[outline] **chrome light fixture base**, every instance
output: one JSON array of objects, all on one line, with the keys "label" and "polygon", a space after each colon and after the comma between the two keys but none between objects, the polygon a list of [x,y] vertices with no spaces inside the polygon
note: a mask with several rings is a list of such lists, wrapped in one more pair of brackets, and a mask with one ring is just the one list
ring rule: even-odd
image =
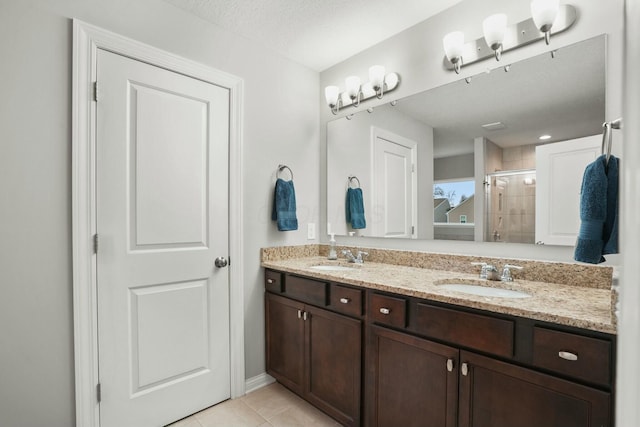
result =
[{"label": "chrome light fixture base", "polygon": [[[544,39],[547,41],[551,34],[557,34],[567,30],[573,25],[577,17],[576,8],[569,4],[559,6],[558,14],[550,31],[542,32],[536,26],[532,18],[527,19],[516,24],[507,27],[502,45],[501,53]],[[462,56],[465,66],[489,58],[496,57],[496,52],[486,42],[483,36],[473,41],[469,42],[464,45]],[[456,66],[445,55],[442,62],[447,70],[456,70]]]}]

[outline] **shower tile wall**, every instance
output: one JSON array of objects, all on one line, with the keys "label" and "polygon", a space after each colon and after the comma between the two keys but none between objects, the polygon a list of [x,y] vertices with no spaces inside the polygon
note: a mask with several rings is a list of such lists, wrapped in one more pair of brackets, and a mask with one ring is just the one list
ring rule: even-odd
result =
[{"label": "shower tile wall", "polygon": [[[535,243],[535,172],[527,174],[520,174],[496,176],[491,178],[491,185],[489,206],[490,210],[490,222],[486,240],[516,243]],[[535,169],[535,145],[506,148],[502,149],[502,171],[529,169]]]},{"label": "shower tile wall", "polygon": [[526,145],[526,146],[503,148],[502,153],[502,170],[506,171],[528,169],[535,169],[535,145]]},{"label": "shower tile wall", "polygon": [[491,209],[492,209],[489,240],[516,243],[534,243],[535,237],[535,172],[527,174],[509,175],[496,177],[492,177],[491,200]]}]

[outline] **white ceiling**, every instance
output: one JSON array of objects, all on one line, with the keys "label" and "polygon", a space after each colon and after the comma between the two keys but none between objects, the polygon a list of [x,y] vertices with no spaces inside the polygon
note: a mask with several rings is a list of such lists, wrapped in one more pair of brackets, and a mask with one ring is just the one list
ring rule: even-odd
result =
[{"label": "white ceiling", "polygon": [[171,4],[225,29],[264,45],[297,62],[317,71],[322,71],[456,4],[462,0],[241,0],[164,0]]}]

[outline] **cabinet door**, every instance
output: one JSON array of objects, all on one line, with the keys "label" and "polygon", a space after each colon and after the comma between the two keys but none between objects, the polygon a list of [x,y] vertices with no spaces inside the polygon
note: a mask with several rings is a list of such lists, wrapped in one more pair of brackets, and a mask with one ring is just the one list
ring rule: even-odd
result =
[{"label": "cabinet door", "polygon": [[457,370],[458,350],[454,348],[376,326],[371,326],[370,331],[370,342],[367,375],[367,404],[370,418],[366,425],[381,427],[413,427],[452,427],[456,425],[456,417],[458,386],[458,375]]},{"label": "cabinet door", "polygon": [[288,388],[302,396],[304,380],[304,335],[303,304],[292,300],[267,293],[265,300],[266,338],[266,356],[267,372]]},{"label": "cabinet door", "polygon": [[362,365],[361,360],[362,328],[362,321],[306,305],[307,316],[306,327],[306,343],[307,355],[306,360],[308,380],[306,387],[306,397],[309,401],[329,414],[345,426],[360,426],[361,376]]},{"label": "cabinet door", "polygon": [[461,364],[459,413],[460,427],[603,427],[611,426],[610,401],[610,394],[594,389],[472,353],[461,352]]}]

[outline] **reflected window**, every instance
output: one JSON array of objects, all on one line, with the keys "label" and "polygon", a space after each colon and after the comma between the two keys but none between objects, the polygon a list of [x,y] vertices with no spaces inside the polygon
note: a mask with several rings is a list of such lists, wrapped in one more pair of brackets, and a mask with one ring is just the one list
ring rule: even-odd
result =
[{"label": "reflected window", "polygon": [[433,197],[434,195],[434,223],[465,224],[474,224],[474,199],[475,183],[473,179],[463,179],[465,180],[443,181],[439,181],[434,184]]}]

